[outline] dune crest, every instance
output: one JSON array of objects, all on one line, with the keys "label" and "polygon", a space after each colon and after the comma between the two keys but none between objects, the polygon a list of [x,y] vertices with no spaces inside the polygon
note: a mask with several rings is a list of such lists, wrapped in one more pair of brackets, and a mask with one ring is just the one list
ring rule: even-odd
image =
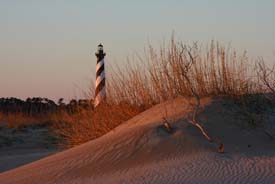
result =
[{"label": "dune crest", "polygon": [[[190,183],[212,183],[216,181],[220,183],[275,183],[275,150],[274,145],[262,131],[242,129],[238,126],[238,121],[242,121],[238,116],[238,112],[230,111],[225,100],[206,98],[201,99],[201,110],[199,117],[205,130],[213,137],[220,140],[224,143],[224,154],[218,154],[216,145],[207,141],[196,127],[187,122],[192,111],[195,100],[177,98],[177,99],[157,105],[133,118],[102,137],[68,150],[56,154],[24,166],[0,174],[0,183],[7,184],[39,184],[99,183],[179,183],[183,182]],[[162,129],[163,117],[167,119],[174,130],[171,134]]]}]

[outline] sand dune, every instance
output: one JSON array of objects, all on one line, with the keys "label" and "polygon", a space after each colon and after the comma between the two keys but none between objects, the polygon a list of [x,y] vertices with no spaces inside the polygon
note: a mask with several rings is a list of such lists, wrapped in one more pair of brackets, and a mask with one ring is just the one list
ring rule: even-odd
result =
[{"label": "sand dune", "polygon": [[[186,120],[192,111],[192,101],[181,98],[158,105],[142,113],[100,138],[21,167],[0,174],[0,184],[47,184],[108,183],[209,183],[275,183],[275,144],[259,129],[240,128],[239,124],[244,121],[241,115],[229,104],[223,100],[206,98],[202,100],[202,111],[200,115],[201,122],[209,134],[216,139],[224,143],[225,147],[225,154],[217,154],[217,146],[206,141],[197,128],[190,124]],[[165,109],[167,109],[167,116],[174,129],[174,133],[170,134],[161,129],[162,117],[166,116]]]}]

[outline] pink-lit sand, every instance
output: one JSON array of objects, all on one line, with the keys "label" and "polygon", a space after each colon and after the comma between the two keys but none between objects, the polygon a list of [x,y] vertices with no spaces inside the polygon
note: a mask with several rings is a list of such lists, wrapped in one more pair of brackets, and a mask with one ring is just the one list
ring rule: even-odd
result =
[{"label": "pink-lit sand", "polygon": [[[200,121],[210,136],[223,142],[225,146],[225,154],[217,153],[217,146],[206,141],[197,128],[186,121],[192,110],[192,101],[181,98],[177,99],[158,105],[142,113],[100,138],[29,164],[0,174],[0,184],[64,184],[129,183],[191,183],[202,183],[206,184],[223,183],[249,183],[270,184],[275,183],[275,143],[270,140],[261,129],[240,128],[240,124],[245,121],[237,111],[233,110],[223,100],[206,98],[202,100],[203,107],[199,115]],[[162,117],[166,116],[166,110],[169,121],[174,128],[174,134],[169,134],[160,127],[162,123]]]}]

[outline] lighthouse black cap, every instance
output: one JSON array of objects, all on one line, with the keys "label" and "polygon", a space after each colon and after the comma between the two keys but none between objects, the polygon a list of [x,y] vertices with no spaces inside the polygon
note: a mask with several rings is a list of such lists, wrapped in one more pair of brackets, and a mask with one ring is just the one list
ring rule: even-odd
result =
[{"label": "lighthouse black cap", "polygon": [[103,45],[100,43],[98,46],[98,51],[96,52],[96,56],[100,59],[101,59],[107,54],[105,54],[103,49]]}]

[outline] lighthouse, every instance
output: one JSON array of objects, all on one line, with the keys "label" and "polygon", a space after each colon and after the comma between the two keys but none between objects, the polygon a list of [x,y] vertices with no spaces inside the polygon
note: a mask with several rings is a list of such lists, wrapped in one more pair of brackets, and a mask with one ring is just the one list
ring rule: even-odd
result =
[{"label": "lighthouse", "polygon": [[106,99],[106,94],[105,79],[104,62],[104,58],[106,54],[104,52],[102,43],[98,45],[98,50],[95,54],[97,58],[96,71],[95,95],[94,100],[94,108],[95,108]]}]

